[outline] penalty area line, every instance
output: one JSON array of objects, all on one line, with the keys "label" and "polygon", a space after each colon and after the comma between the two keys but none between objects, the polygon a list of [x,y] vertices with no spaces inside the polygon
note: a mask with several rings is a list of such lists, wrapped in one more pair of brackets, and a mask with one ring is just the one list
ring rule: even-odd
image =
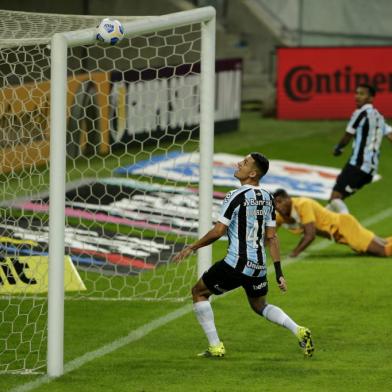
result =
[{"label": "penalty area line", "polygon": [[[64,369],[64,375],[73,371],[92,361],[105,355],[111,353],[124,346],[141,339],[151,332],[191,312],[194,309],[192,303],[187,305],[143,325],[132,331],[127,335],[97,349],[89,352],[65,364]],[[8,391],[10,392],[27,392],[49,383],[56,379],[46,375],[40,377],[33,381],[20,385]],[[362,221],[362,225],[369,226],[375,224],[383,220],[392,215],[392,208],[389,208],[379,213]],[[334,243],[328,240],[323,240],[313,246],[313,249],[320,250],[327,248]],[[300,261],[306,257],[306,255],[301,255],[296,258],[284,260],[282,264],[287,265]],[[266,274],[270,275],[271,269]]]}]

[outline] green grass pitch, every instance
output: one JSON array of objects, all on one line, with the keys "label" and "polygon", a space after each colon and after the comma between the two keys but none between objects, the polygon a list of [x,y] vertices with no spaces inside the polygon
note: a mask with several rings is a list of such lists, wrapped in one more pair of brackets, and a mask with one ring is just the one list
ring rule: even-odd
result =
[{"label": "green grass pitch", "polygon": [[[295,339],[289,331],[268,322],[251,311],[242,290],[238,290],[213,302],[218,332],[227,349],[227,356],[222,360],[199,359],[194,355],[206,348],[207,342],[192,312],[154,330],[142,338],[89,362],[54,381],[41,385],[33,391],[107,392],[112,391],[142,392],[187,391],[219,392],[328,391],[392,391],[392,369],[391,352],[392,258],[379,258],[355,255],[349,248],[333,244],[327,247],[317,246],[318,241],[307,250],[305,257],[283,268],[288,282],[288,293],[280,294],[272,275],[270,279],[269,302],[278,305],[299,323],[308,326],[313,332],[316,350],[313,359],[304,359]],[[332,149],[345,129],[345,122],[294,122],[260,118],[257,113],[243,113],[240,132],[216,136],[215,151],[244,155],[254,150],[262,152],[270,158],[341,167],[347,158],[349,147],[342,158],[332,157]],[[190,303],[127,301],[66,301],[65,314],[65,364],[127,335],[132,331],[150,322]],[[369,185],[347,201],[349,208],[362,222],[391,207],[392,175],[392,147],[386,140],[383,145],[380,168],[381,181]],[[5,374],[0,376],[0,391],[22,391],[25,384],[42,376]],[[392,217],[388,216],[368,227],[381,236],[392,236]],[[280,230],[280,240],[284,257],[300,238]],[[219,242],[213,248],[215,261],[224,255],[226,244]],[[189,287],[195,282],[190,278]]]}]

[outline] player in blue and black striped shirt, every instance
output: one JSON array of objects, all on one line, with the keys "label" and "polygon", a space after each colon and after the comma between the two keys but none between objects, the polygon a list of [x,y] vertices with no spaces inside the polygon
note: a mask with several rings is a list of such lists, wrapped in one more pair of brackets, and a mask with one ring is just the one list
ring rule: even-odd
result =
[{"label": "player in blue and black striped shirt", "polygon": [[365,185],[371,182],[373,178],[377,173],[381,146],[384,135],[392,142],[392,128],[386,124],[384,118],[373,106],[373,101],[376,94],[376,90],[372,85],[362,84],[356,87],[355,99],[357,108],[354,112],[347,126],[346,131],[339,143],[336,145],[333,152],[335,156],[341,155],[345,146],[354,138],[352,154],[339,175],[330,197],[330,202],[327,207],[335,212],[348,213],[348,210],[343,200],[354,193]]},{"label": "player in blue and black striped shirt", "polygon": [[225,349],[217,334],[213,313],[209,298],[212,294],[219,295],[242,286],[245,291],[251,308],[261,316],[292,331],[297,337],[306,356],[311,356],[314,351],[310,330],[297,324],[282,310],[276,306],[267,303],[266,299],[268,288],[266,258],[264,243],[268,245],[274,264],[277,282],[280,289],[285,292],[287,288],[280,264],[280,252],[276,233],[275,210],[272,196],[259,185],[260,179],[267,173],[269,166],[269,160],[260,153],[252,153],[238,163],[234,176],[241,182],[241,187],[228,193],[223,203],[221,215],[213,229],[197,241],[185,248],[174,257],[174,261],[180,261],[199,248],[209,245],[224,235],[228,234],[229,242],[228,251],[224,259],[216,263],[203,275],[192,289],[195,314],[209,341],[209,349],[198,355],[210,357],[224,357]]}]

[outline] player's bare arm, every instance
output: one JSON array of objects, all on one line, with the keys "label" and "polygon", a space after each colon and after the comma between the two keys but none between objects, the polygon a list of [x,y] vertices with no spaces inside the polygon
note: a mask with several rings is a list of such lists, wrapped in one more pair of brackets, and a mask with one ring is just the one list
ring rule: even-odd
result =
[{"label": "player's bare arm", "polygon": [[392,142],[392,132],[391,132],[386,135],[390,142]]},{"label": "player's bare arm", "polygon": [[276,278],[280,290],[285,291],[287,290],[287,285],[281,269],[280,256],[280,251],[278,238],[275,227],[266,227],[266,243],[269,248],[270,255],[274,263]]},{"label": "player's bare arm", "polygon": [[311,222],[309,223],[308,223],[303,226],[304,230],[304,233],[299,243],[294,250],[290,253],[289,257],[296,257],[310,245],[314,240],[316,236],[316,231],[315,222]]},{"label": "player's bare arm", "polygon": [[186,247],[181,251],[174,256],[172,261],[179,262],[186,258],[194,251],[202,247],[209,245],[225,235],[227,230],[227,226],[220,222],[217,222],[214,227],[201,238],[195,242]]},{"label": "player's bare arm", "polygon": [[344,147],[352,140],[353,136],[353,134],[346,132],[345,133],[339,142],[334,148],[333,153],[334,156],[338,156],[342,154]]}]

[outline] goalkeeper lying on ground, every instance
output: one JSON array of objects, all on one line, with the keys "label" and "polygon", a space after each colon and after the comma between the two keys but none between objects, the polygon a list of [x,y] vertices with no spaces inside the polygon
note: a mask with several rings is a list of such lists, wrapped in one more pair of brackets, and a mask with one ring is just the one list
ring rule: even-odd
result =
[{"label": "goalkeeper lying on ground", "polygon": [[294,233],[303,235],[300,241],[289,255],[291,257],[296,257],[312,243],[316,236],[321,236],[349,246],[358,253],[366,253],[378,256],[384,257],[392,255],[392,236],[385,239],[377,236],[371,231],[365,228],[359,223],[355,217],[350,214],[340,214],[330,211],[314,200],[306,197],[290,197],[285,190],[279,189],[274,193],[276,212],[277,210],[276,222],[278,227],[282,226]]}]

